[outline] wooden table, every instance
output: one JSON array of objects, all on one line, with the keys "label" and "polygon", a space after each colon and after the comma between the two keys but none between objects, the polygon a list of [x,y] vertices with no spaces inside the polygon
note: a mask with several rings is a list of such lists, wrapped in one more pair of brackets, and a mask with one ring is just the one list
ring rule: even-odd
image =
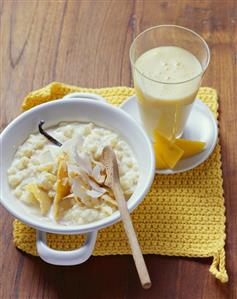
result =
[{"label": "wooden table", "polygon": [[19,113],[22,99],[30,91],[55,80],[87,87],[97,87],[123,85],[133,85],[128,54],[130,44],[136,35],[144,29],[157,24],[176,24],[186,26],[200,33],[207,41],[211,49],[211,63],[202,85],[217,87],[220,97],[220,123],[224,184],[227,214],[227,267],[230,279],[229,284],[222,284],[209,274],[210,259],[195,259],[155,256],[145,256],[154,286],[148,292],[141,289],[133,261],[131,256],[92,257],[88,262],[76,267],[59,267],[46,264],[38,258],[29,256],[15,249],[12,240],[12,217],[1,207],[1,249],[0,298],[68,298],[110,298],[172,298],[211,298],[237,298],[237,225],[237,152],[236,148],[237,136],[237,101],[236,94],[237,72],[237,1],[222,1],[121,1],[72,1],[22,0],[14,1],[2,0],[0,4],[1,30],[1,125],[2,129]]}]

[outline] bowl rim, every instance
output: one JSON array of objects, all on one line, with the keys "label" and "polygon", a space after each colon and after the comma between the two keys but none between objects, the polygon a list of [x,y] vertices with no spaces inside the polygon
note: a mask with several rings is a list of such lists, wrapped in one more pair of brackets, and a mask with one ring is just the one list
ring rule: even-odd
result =
[{"label": "bowl rim", "polygon": [[[143,189],[141,193],[138,197],[132,204],[128,202],[128,209],[130,213],[140,204],[148,192],[152,184],[155,174],[155,160],[153,148],[152,144],[147,134],[143,128],[128,114],[120,108],[109,104],[88,99],[80,99],[60,99],[40,104],[24,112],[19,115],[9,123],[0,135],[0,145],[1,151],[3,146],[3,141],[5,137],[11,129],[15,127],[19,122],[23,121],[27,121],[28,116],[33,114],[43,109],[60,105],[68,105],[71,103],[78,103],[79,106],[82,103],[95,105],[99,109],[106,106],[107,112],[111,111],[120,115],[121,118],[125,118],[134,126],[139,130],[144,139],[150,155],[150,166],[149,175],[147,179],[147,185]],[[76,227],[75,225],[62,226],[58,226],[58,228],[50,228],[50,223],[43,223],[40,225],[33,219],[28,219],[24,216],[20,215],[14,208],[11,204],[7,204],[6,200],[3,199],[3,193],[1,189],[0,198],[0,202],[7,211],[16,218],[33,228],[47,232],[61,234],[78,234],[85,233],[103,228],[111,225],[117,222],[121,219],[120,213],[118,210],[109,216],[104,218],[90,223],[82,224]],[[112,130],[114,128],[111,126]]]}]

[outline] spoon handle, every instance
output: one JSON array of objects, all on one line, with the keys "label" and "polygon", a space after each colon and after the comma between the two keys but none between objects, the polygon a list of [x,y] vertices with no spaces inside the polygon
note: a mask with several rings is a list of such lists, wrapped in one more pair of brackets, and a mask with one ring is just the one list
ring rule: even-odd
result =
[{"label": "spoon handle", "polygon": [[113,190],[115,198],[116,198],[123,223],[125,231],[127,235],[135,263],[140,280],[143,288],[147,289],[151,287],[151,282],[148,271],[146,266],[136,234],[131,219],[127,206],[127,203],[125,199],[119,183],[114,183],[113,186]]}]

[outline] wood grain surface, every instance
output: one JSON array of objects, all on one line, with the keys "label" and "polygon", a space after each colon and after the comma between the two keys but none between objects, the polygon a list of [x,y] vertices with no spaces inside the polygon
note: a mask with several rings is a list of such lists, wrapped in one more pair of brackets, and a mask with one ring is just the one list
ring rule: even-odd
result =
[{"label": "wood grain surface", "polygon": [[151,26],[159,24],[176,24],[188,27],[200,33],[207,41],[211,49],[211,63],[202,85],[218,88],[220,98],[220,126],[225,197],[226,201],[227,229],[226,251],[227,255],[227,267],[230,279],[229,284],[221,284],[207,271],[212,260],[168,257],[150,255],[145,257],[153,284],[152,288],[146,291],[141,288],[134,264],[131,256],[93,257],[82,265],[74,267],[59,267],[46,264],[38,258],[29,256],[19,251],[12,244],[12,218],[4,209],[0,208],[1,217],[0,264],[0,298],[51,298],[91,298],[100,299],[132,298],[140,299],[144,298],[223,299],[237,299],[237,197],[237,152],[236,148],[237,136],[237,93],[237,2],[229,0],[217,1],[192,1],[188,0],[164,1],[146,0],[142,1],[95,1],[75,1],[19,0],[14,1],[2,0],[0,4],[0,67],[1,130],[19,114],[22,99],[30,91],[55,80],[87,87],[97,87],[121,85],[132,85],[132,81],[128,53],[131,42],[138,33]]}]

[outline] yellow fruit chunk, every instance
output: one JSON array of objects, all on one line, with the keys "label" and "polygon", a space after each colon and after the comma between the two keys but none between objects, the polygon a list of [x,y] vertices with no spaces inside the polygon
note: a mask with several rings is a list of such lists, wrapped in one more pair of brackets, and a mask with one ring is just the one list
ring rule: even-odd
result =
[{"label": "yellow fruit chunk", "polygon": [[54,216],[55,220],[58,220],[59,216],[59,204],[62,199],[69,194],[70,190],[70,185],[68,179],[68,175],[67,164],[64,156],[59,158],[58,163],[57,179],[56,184],[56,194],[54,200]]},{"label": "yellow fruit chunk", "polygon": [[154,131],[155,145],[156,157],[158,161],[160,156],[160,161],[163,160],[168,166],[168,168],[174,168],[177,163],[181,158],[184,153],[184,151],[175,144],[163,136],[156,130]]},{"label": "yellow fruit chunk", "polygon": [[37,185],[38,184],[31,183],[33,184],[28,184],[25,188],[26,190],[30,192],[39,203],[40,204],[40,208],[42,215],[46,215],[48,212],[51,206],[52,201],[51,199],[46,192],[40,189]]},{"label": "yellow fruit chunk", "polygon": [[187,158],[197,154],[204,150],[206,143],[204,142],[199,141],[195,141],[183,139],[176,139],[175,141],[175,145],[176,145],[184,151],[184,153],[181,159]]},{"label": "yellow fruit chunk", "polygon": [[156,158],[156,168],[161,169],[165,169],[169,168],[169,167],[161,157],[160,150],[159,151],[159,146],[156,142],[154,145],[154,149]]},{"label": "yellow fruit chunk", "polygon": [[185,158],[190,157],[199,153],[204,150],[206,144],[205,142],[188,140],[184,139],[176,139],[173,141],[169,140],[162,135],[156,130],[154,132],[154,141],[155,139],[154,147],[156,158],[156,167],[160,169],[174,168],[178,161]]}]

